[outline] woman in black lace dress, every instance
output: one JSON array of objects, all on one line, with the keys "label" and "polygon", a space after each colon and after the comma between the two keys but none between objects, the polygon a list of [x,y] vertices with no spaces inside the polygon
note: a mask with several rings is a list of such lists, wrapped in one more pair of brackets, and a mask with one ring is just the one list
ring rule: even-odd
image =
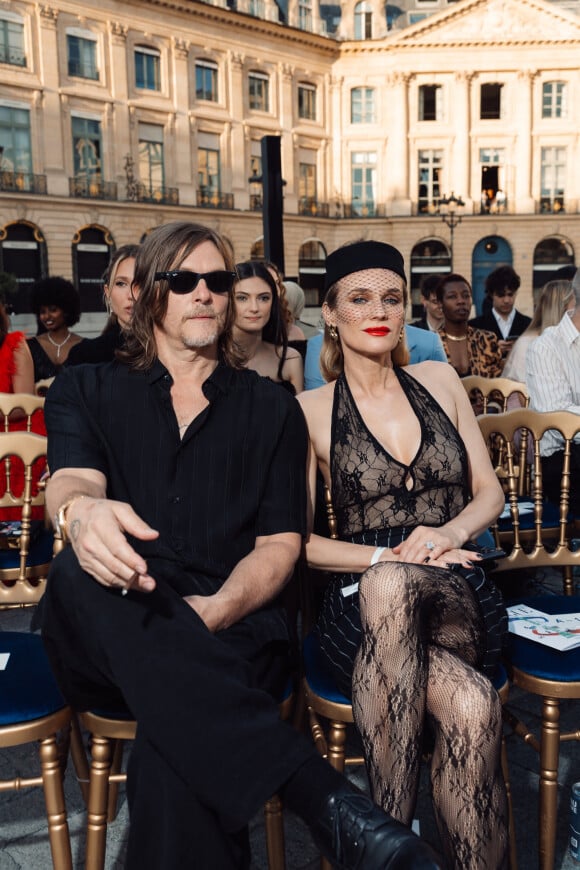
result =
[{"label": "woman in black lace dress", "polygon": [[409,825],[413,817],[425,723],[429,721],[434,739],[431,768],[434,808],[447,860],[456,868],[503,868],[508,860],[505,791],[500,769],[501,705],[489,678],[497,662],[507,622],[500,596],[464,545],[485,530],[501,511],[504,501],[466,394],[452,366],[428,361],[408,368],[403,327],[407,297],[403,259],[396,249],[379,242],[358,242],[335,251],[327,260],[327,295],[323,310],[326,327],[321,362],[328,385],[300,395],[311,437],[310,489],[314,494],[317,465],[331,491],[340,541],[311,534],[305,548],[310,565],[331,572],[318,626],[322,650],[341,689],[352,697],[355,720],[363,741],[366,763],[374,798],[388,812]]}]

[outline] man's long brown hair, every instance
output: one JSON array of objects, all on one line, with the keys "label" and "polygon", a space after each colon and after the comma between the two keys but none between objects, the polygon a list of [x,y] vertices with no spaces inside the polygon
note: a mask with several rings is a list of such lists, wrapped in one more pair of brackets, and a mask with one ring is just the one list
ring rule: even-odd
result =
[{"label": "man's long brown hair", "polygon": [[[167,310],[170,290],[166,281],[155,281],[155,272],[177,270],[185,258],[202,243],[208,241],[215,245],[224,260],[226,270],[234,271],[235,265],[230,246],[212,229],[199,224],[188,222],[173,222],[153,229],[143,242],[137,252],[133,285],[136,289],[136,297],[124,350],[118,352],[119,358],[136,370],[148,370],[158,357],[153,328],[162,326]],[[218,340],[219,359],[235,368],[241,368],[244,360],[242,353],[233,340],[232,329],[235,317],[233,298],[230,293],[224,329]]]}]

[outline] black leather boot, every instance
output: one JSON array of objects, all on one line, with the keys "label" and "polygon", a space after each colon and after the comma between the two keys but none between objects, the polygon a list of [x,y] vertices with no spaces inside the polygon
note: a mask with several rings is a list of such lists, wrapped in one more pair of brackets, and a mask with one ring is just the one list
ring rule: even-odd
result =
[{"label": "black leather boot", "polygon": [[339,870],[442,870],[443,864],[432,848],[413,833],[408,827],[393,819],[372,802],[369,798],[345,781],[344,787],[329,794],[325,809],[316,823],[310,826],[315,841],[323,855]]}]

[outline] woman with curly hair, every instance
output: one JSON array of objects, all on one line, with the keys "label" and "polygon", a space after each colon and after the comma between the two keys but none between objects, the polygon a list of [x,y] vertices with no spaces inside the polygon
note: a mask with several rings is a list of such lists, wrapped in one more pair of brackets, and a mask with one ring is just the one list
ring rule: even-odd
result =
[{"label": "woman with curly hair", "polygon": [[34,361],[34,377],[35,381],[54,377],[66,361],[71,348],[84,340],[81,336],[70,331],[70,327],[80,320],[80,300],[79,295],[71,282],[61,277],[48,277],[37,282],[32,288],[31,301],[32,312],[36,315],[39,328],[37,336],[27,341]]}]

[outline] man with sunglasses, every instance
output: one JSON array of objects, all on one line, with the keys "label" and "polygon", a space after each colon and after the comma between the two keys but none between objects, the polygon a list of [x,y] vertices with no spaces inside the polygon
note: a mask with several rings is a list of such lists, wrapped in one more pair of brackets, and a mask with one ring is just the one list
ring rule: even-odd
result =
[{"label": "man with sunglasses", "polygon": [[520,278],[512,267],[507,265],[498,267],[487,276],[485,287],[486,298],[490,304],[489,311],[469,321],[469,326],[493,332],[499,340],[498,342],[504,361],[511,350],[516,339],[520,337],[531,322],[531,318],[522,314],[514,308],[517,292],[520,286]]},{"label": "man with sunglasses", "polygon": [[51,479],[45,496],[57,530],[71,544],[53,561],[41,618],[44,641],[63,694],[76,709],[126,707],[139,724],[129,767],[127,789],[131,819],[126,867],[132,870],[230,870],[249,867],[247,822],[275,791],[308,823],[321,850],[336,866],[346,868],[437,868],[431,849],[372,804],[317,755],[310,742],[279,720],[276,702],[288,677],[289,632],[277,599],[297,560],[305,527],[306,428],[299,406],[285,391],[245,368],[232,338],[234,270],[230,250],[218,234],[197,224],[175,223],[153,229],[138,252],[135,271],[136,300],[125,350],[114,363],[73,368],[60,375],[46,403]]}]

